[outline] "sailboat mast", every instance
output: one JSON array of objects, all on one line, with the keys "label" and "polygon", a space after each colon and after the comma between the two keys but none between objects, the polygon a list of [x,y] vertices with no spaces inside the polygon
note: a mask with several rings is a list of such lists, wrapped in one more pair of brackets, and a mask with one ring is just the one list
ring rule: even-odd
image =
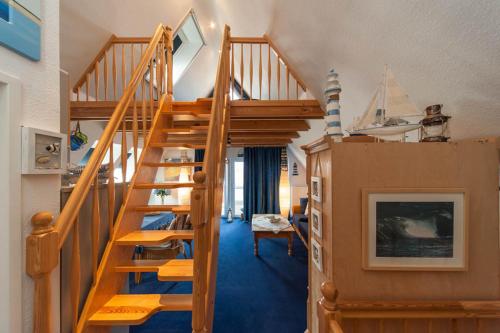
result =
[{"label": "sailboat mast", "polygon": [[388,67],[386,63],[384,66],[384,77],[382,95],[382,115],[383,123],[385,123],[386,118],[386,114],[387,108],[386,109],[387,95],[388,88],[387,90],[388,78],[387,80],[388,74],[387,76]]}]

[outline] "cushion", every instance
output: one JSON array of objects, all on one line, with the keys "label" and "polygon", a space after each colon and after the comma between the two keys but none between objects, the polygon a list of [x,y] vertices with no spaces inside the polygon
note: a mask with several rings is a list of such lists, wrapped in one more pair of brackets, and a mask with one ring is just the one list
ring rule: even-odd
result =
[{"label": "cushion", "polygon": [[300,210],[301,214],[306,214],[308,202],[308,198],[306,196],[305,198],[301,198],[299,199],[300,201]]}]

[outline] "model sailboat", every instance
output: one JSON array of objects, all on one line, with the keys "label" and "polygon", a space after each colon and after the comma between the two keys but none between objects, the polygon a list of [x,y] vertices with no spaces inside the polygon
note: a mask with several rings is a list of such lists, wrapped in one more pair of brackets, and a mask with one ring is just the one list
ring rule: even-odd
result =
[{"label": "model sailboat", "polygon": [[[356,135],[356,134],[380,136],[388,136],[402,134],[422,127],[418,122],[423,115],[409,99],[408,95],[405,92],[398,84],[391,70],[386,66],[383,80],[375,92],[364,114],[354,122],[350,134]],[[421,117],[412,124],[404,118],[413,118],[415,117]]]}]

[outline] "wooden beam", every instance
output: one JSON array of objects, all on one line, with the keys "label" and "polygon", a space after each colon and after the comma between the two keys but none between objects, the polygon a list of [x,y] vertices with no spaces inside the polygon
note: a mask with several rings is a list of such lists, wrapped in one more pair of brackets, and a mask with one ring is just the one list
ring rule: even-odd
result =
[{"label": "wooden beam", "polygon": [[322,119],[325,114],[318,101],[314,100],[261,100],[257,101],[241,100],[231,101],[231,115],[232,119],[248,119],[263,118],[270,119],[274,118],[279,119]]}]

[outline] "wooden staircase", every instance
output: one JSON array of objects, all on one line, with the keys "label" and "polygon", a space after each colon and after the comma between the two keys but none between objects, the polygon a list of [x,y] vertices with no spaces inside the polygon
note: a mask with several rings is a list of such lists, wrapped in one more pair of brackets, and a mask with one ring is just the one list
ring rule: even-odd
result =
[{"label": "wooden staircase", "polygon": [[[151,39],[141,40],[141,57],[137,64],[133,59],[135,45],[131,46],[130,74],[121,80],[116,76],[118,46],[114,44],[118,39],[114,36],[90,67],[96,80],[91,80],[88,73],[81,83],[85,88],[86,101],[79,101],[82,92],[77,88],[77,103],[91,105],[94,111],[100,92],[109,97],[107,65],[100,70],[99,64],[108,62],[108,56],[112,53],[114,95],[122,95],[117,102],[105,102],[105,107],[111,109],[106,127],[89,161],[59,217],[53,226],[51,213],[41,212],[33,217],[33,231],[27,241],[27,271],[34,278],[36,290],[35,303],[34,333],[52,333],[54,325],[50,320],[50,291],[49,274],[57,265],[59,251],[70,234],[73,242],[72,250],[71,305],[73,312],[73,332],[107,332],[113,326],[139,325],[159,311],[192,311],[192,332],[211,332],[217,263],[218,227],[220,216],[225,154],[227,135],[229,127],[228,79],[229,67],[229,27],[225,29],[213,98],[187,102],[174,102],[172,96],[172,30],[160,25]],[[88,196],[92,201],[92,214],[91,253],[93,277],[90,291],[84,302],[83,308],[79,307],[81,284],[81,257],[79,239],[80,210]],[[129,273],[155,272],[159,281],[192,281],[192,294],[149,294],[145,295],[129,294],[123,291]],[[193,259],[134,260],[136,246],[160,246],[173,240],[194,241]],[[189,215],[193,230],[141,230],[144,213],[166,211],[178,215]],[[190,205],[148,205],[151,190],[189,188],[191,192]],[[115,136],[120,137],[122,146],[121,157],[123,203],[118,214],[114,214],[116,171],[112,146]],[[155,182],[158,168],[201,167],[188,182]],[[162,157],[165,149],[205,149],[204,162],[163,162]],[[131,130],[133,135],[134,173],[131,180],[127,180],[127,134]],[[108,217],[109,239],[101,256],[98,246],[101,235],[102,209]],[[110,156],[105,184],[98,173],[106,156]],[[123,69],[126,43],[132,43],[131,39],[120,39]],[[107,188],[107,206],[96,189],[101,186]],[[179,126],[179,121],[203,122],[199,125]],[[139,148],[139,139],[142,135],[144,144]],[[116,88],[118,81],[122,81],[121,89]],[[102,86],[102,70],[106,73]],[[90,98],[93,89],[95,102]]]}]

